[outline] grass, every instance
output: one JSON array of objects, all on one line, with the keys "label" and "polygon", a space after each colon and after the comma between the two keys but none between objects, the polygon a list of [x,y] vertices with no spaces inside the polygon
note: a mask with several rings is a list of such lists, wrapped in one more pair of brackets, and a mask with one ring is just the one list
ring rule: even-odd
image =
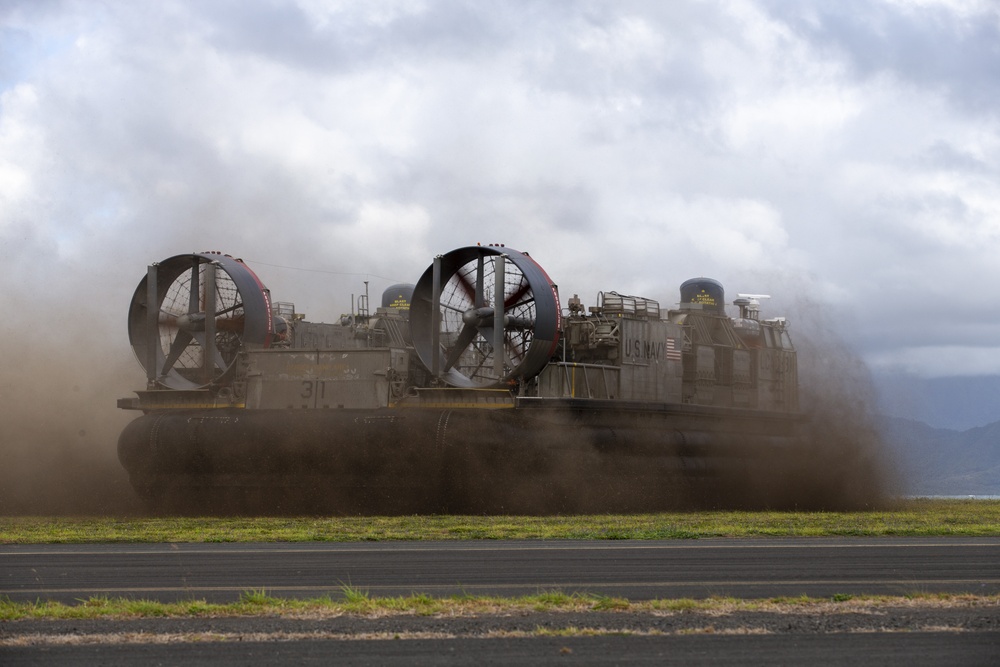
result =
[{"label": "grass", "polygon": [[889,510],[850,512],[745,511],[709,511],[630,515],[557,516],[551,517],[489,516],[321,517],[108,518],[98,517],[0,517],[0,544],[184,542],[344,542],[410,540],[587,539],[689,539],[719,537],[915,536],[1000,536],[1000,501],[917,499],[902,501]]},{"label": "grass", "polygon": [[908,596],[868,596],[836,595],[830,598],[795,597],[746,600],[733,598],[629,600],[604,596],[553,591],[518,597],[457,596],[437,598],[424,594],[396,597],[375,598],[360,590],[344,585],[337,595],[308,599],[273,598],[263,589],[245,591],[236,602],[228,603],[209,603],[203,600],[160,602],[141,599],[94,597],[68,604],[50,601],[16,602],[0,597],[0,621],[78,619],[197,618],[269,616],[318,618],[351,615],[368,617],[398,615],[443,616],[447,617],[539,613],[600,612],[671,614],[691,612],[720,614],[746,612],[801,613],[842,613],[903,607],[1000,607],[1000,595],[942,594],[916,594]]}]

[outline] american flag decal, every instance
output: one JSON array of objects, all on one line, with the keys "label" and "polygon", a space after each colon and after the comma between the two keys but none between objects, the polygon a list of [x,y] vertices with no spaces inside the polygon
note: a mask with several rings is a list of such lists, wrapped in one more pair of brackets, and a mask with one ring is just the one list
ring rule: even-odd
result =
[{"label": "american flag decal", "polygon": [[666,359],[670,360],[681,361],[681,352],[678,348],[673,338],[667,338],[666,345]]}]

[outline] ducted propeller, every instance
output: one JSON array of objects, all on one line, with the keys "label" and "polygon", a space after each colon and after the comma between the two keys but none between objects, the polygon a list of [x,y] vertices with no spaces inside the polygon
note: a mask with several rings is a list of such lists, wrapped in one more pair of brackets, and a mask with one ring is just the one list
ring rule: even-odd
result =
[{"label": "ducted propeller", "polygon": [[223,384],[230,378],[239,350],[244,347],[268,347],[273,331],[268,293],[256,276],[241,260],[211,252],[175,256],[148,267],[147,274],[134,293],[129,312],[129,338],[137,358],[146,370],[149,385],[176,389],[194,389]]},{"label": "ducted propeller", "polygon": [[532,378],[547,364],[555,348],[559,330],[559,307],[555,288],[542,268],[528,255],[508,248],[475,246],[456,250],[438,257],[415,285],[410,317],[413,342],[417,354],[433,375],[451,386],[488,388],[506,386],[511,380]]}]

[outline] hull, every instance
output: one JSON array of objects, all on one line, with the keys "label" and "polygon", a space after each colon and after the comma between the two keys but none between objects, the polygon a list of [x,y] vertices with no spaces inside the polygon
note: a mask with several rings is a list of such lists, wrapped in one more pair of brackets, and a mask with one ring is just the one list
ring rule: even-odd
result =
[{"label": "hull", "polygon": [[310,410],[222,408],[151,412],[131,422],[119,437],[119,457],[136,490],[155,509],[171,512],[245,512],[370,514],[447,513],[533,514],[647,511],[716,505],[760,504],[771,480],[794,475],[802,422],[795,415],[700,406],[563,399],[519,399],[513,407],[498,409],[470,408],[456,409],[406,408]]},{"label": "hull", "polygon": [[156,511],[200,513],[254,512],[371,514],[431,512],[517,514],[650,511],[690,507],[801,507],[845,457],[828,448],[817,455],[819,439],[802,437],[796,356],[784,318],[760,319],[759,295],[738,299],[739,317],[727,316],[722,284],[704,277],[683,283],[678,308],[662,312],[658,300],[604,289],[589,307],[575,294],[563,305],[558,286],[532,256],[501,244],[475,245],[437,255],[415,285],[395,285],[383,294],[383,307],[369,311],[367,290],[336,323],[309,322],[290,302],[272,301],[269,291],[242,260],[215,253],[179,255],[149,266],[129,305],[129,340],[146,373],[146,387],[117,405],[144,413],[121,434],[118,453],[135,489]]}]

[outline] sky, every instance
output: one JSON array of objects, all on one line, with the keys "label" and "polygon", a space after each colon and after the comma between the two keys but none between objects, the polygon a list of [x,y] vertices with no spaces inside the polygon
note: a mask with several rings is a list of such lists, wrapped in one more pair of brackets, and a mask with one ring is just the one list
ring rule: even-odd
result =
[{"label": "sky", "polygon": [[[437,254],[476,243],[500,243],[532,254],[568,297],[575,292],[590,306],[600,290],[642,295],[672,306],[683,279],[709,275],[736,292],[766,293],[765,316],[787,315],[792,327],[831,326],[874,372],[923,379],[1000,376],[1000,4],[989,0],[570,2],[138,0],[134,2],[0,0],[0,349],[12,367],[0,389],[29,405],[44,404],[73,386],[86,395],[128,395],[145,377],[127,347],[128,300],[150,263],[187,252],[216,250],[244,258],[280,301],[291,301],[313,321],[331,321],[351,308],[351,295],[417,280]],[[24,376],[46,378],[25,389]]]}]

